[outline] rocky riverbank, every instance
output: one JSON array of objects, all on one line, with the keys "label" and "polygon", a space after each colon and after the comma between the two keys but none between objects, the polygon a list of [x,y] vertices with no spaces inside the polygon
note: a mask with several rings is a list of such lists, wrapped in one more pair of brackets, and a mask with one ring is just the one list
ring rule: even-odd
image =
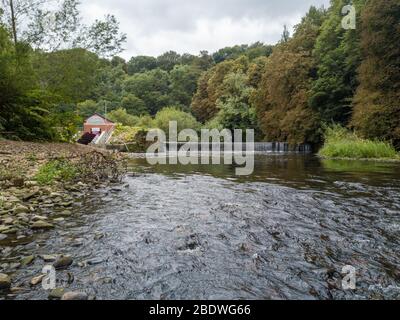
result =
[{"label": "rocky riverbank", "polygon": [[[13,284],[13,273],[22,268],[29,265],[37,258],[41,258],[44,263],[51,262],[56,268],[67,268],[72,262],[72,258],[61,254],[38,257],[33,256],[21,257],[20,261],[7,261],[7,255],[8,245],[18,243],[29,243],[29,238],[36,233],[45,232],[52,230],[74,218],[77,210],[73,210],[76,201],[90,195],[93,190],[113,184],[118,184],[124,171],[122,155],[79,145],[67,144],[35,143],[0,141],[0,291],[5,292],[12,295],[20,289]],[[30,286],[38,285],[44,276],[40,274],[31,280]],[[64,299],[83,298],[82,294],[68,293]]]}]

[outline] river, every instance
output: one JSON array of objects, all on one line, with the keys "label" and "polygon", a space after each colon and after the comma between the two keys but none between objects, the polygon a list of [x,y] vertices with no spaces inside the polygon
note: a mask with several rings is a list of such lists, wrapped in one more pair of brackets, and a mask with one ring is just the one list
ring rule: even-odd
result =
[{"label": "river", "polygon": [[[97,299],[400,299],[400,164],[322,160],[312,155],[266,154],[256,156],[254,175],[246,177],[235,176],[235,167],[222,165],[216,166],[150,166],[142,157],[133,157],[129,164],[129,171],[122,186],[99,189],[90,197],[76,203],[73,209],[76,214],[57,230],[37,233],[29,241],[0,244],[4,254],[0,259],[0,263],[28,255],[53,254],[67,254],[73,256],[74,264],[68,269],[57,273],[58,285],[68,289],[84,291]],[[32,265],[18,270],[14,275],[14,282],[23,286],[40,273],[45,262],[37,258]],[[14,295],[14,299],[46,299],[48,294],[40,285]],[[343,290],[343,266],[353,266],[356,271],[356,290]]]}]

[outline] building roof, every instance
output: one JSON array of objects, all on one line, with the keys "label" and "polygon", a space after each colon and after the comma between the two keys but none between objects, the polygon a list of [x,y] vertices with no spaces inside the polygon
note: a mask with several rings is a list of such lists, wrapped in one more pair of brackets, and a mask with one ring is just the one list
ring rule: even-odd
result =
[{"label": "building roof", "polygon": [[93,115],[87,118],[86,117],[85,123],[91,118],[94,116],[96,116],[100,117],[105,120],[105,121],[110,123],[115,124],[114,122],[108,119],[99,113],[94,113]]}]

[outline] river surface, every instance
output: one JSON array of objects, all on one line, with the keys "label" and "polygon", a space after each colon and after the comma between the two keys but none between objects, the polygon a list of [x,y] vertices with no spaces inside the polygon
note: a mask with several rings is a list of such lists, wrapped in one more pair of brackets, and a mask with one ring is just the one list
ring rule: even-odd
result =
[{"label": "river surface", "polygon": [[[129,171],[122,186],[98,190],[93,195],[75,204],[73,209],[77,216],[68,219],[62,227],[52,231],[36,233],[27,243],[0,243],[4,255],[0,260],[18,258],[33,254],[67,254],[73,257],[74,263],[69,269],[57,273],[58,285],[67,289],[84,291],[97,299],[400,299],[400,164],[320,160],[313,156],[269,154],[257,156],[253,176],[237,177],[233,166],[151,166],[141,157],[130,160]],[[14,275],[14,282],[23,286],[40,273],[45,263],[37,258],[31,266],[19,269]],[[356,270],[356,290],[343,290],[342,283],[344,266],[353,266]],[[46,299],[48,293],[38,286],[16,295],[15,299]]]}]

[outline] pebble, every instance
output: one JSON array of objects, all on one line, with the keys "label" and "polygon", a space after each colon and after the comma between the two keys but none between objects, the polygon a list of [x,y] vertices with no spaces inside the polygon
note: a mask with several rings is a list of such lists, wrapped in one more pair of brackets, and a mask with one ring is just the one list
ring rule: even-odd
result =
[{"label": "pebble", "polygon": [[65,292],[65,289],[63,288],[56,288],[52,290],[51,290],[48,296],[49,299],[61,299],[63,296]]},{"label": "pebble", "polygon": [[42,281],[45,276],[43,273],[42,275],[40,275],[31,279],[30,284],[33,286],[35,286],[42,282]]},{"label": "pebble", "polygon": [[35,230],[44,229],[50,229],[54,228],[54,225],[51,224],[43,221],[38,221],[34,222],[31,226],[31,228]]},{"label": "pebble", "polygon": [[11,286],[11,279],[8,275],[0,273],[0,290],[2,290],[9,289]]},{"label": "pebble", "polygon": [[88,296],[86,293],[80,292],[67,292],[62,296],[61,300],[73,301],[82,300],[88,300]]},{"label": "pebble", "polygon": [[35,257],[36,256],[30,255],[32,256],[28,256],[22,259],[21,261],[21,265],[23,266],[27,266],[29,265],[34,261]]},{"label": "pebble", "polygon": [[73,259],[71,257],[67,256],[60,256],[53,264],[54,268],[60,270],[58,269],[63,269],[68,267],[73,263]]},{"label": "pebble", "polygon": [[56,261],[58,256],[56,255],[40,255],[40,258],[46,262],[52,262]]}]

